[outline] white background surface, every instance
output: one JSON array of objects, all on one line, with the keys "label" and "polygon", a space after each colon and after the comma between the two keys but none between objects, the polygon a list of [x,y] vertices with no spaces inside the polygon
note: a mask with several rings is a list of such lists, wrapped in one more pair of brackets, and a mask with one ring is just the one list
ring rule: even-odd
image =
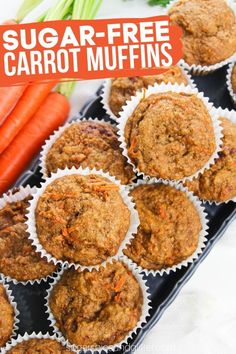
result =
[{"label": "white background surface", "polygon": [[[145,353],[152,354],[200,354],[236,354],[236,277],[235,273],[236,265],[236,220],[228,229],[224,236],[215,247],[207,258],[200,266],[197,271],[172,304],[155,327],[147,336],[141,347],[136,353],[141,354]],[[105,0],[99,13],[99,17],[142,17],[155,15],[160,12],[160,8],[146,6],[146,0]],[[102,81],[94,81],[80,82],[72,99],[72,114],[76,113],[79,109],[94,93]],[[0,21],[14,17],[16,10],[20,4],[20,0],[0,0],[1,6]],[[39,9],[46,8],[43,3]],[[50,0],[46,0],[45,3],[54,2]],[[36,15],[42,11],[34,11]],[[30,20],[35,19],[31,16]]]}]

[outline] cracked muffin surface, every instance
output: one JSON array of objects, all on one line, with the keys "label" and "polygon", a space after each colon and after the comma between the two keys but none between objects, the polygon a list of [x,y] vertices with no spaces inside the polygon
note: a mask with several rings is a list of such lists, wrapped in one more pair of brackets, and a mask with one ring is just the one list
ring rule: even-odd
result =
[{"label": "cracked muffin surface", "polygon": [[182,36],[184,59],[190,65],[194,64],[197,65],[214,65],[232,56],[236,51],[236,19],[233,11],[224,0],[179,0],[173,5],[169,11],[170,21],[175,24],[179,25],[183,31],[183,38]]},{"label": "cracked muffin surface", "polygon": [[37,253],[34,246],[32,246],[32,242],[29,238],[29,236],[25,222],[27,217],[27,209],[29,206],[29,200],[33,198],[29,196],[24,199],[16,202],[8,203],[4,207],[0,209],[0,272],[5,275],[20,281],[33,280],[43,278],[53,273],[56,268],[54,264],[47,262],[47,259],[41,257],[39,253]]},{"label": "cracked muffin surface", "polygon": [[77,174],[72,174],[57,179],[49,184],[39,198],[35,212],[35,220],[38,238],[45,250],[59,260],[74,262],[87,266],[100,264],[111,256],[116,255],[120,246],[126,235],[129,228],[130,220],[130,211],[120,195],[120,187],[108,179],[95,174],[90,174],[85,176]]},{"label": "cracked muffin surface", "polygon": [[66,271],[53,289],[49,301],[49,305],[55,319],[57,327],[70,342],[78,346],[95,347],[116,344],[123,340],[126,336],[137,324],[140,318],[142,312],[143,298],[143,294],[139,283],[131,272],[124,263],[116,261],[108,264],[105,268],[100,268],[99,271],[94,270],[90,272],[86,270],[82,271],[71,269]]},{"label": "cracked muffin surface", "polygon": [[128,154],[131,160],[140,172],[150,176],[176,180],[193,175],[207,163],[216,149],[215,135],[212,120],[207,108],[201,99],[194,94],[190,94],[171,92],[153,94],[141,100],[132,114],[127,120],[124,131]]},{"label": "cracked muffin surface", "polygon": [[183,72],[181,68],[177,66],[173,66],[163,73],[153,76],[127,77],[113,78],[112,81],[110,94],[109,101],[109,105],[112,112],[118,117],[122,107],[131,97],[131,96],[135,95],[136,91],[140,91],[142,88],[146,88],[150,85],[154,85],[156,83],[160,84],[161,83],[169,83],[174,84],[174,83],[187,85],[188,81],[186,76]]},{"label": "cracked muffin surface", "polygon": [[236,124],[232,123],[229,119],[222,117],[220,119],[222,123],[224,137],[223,138],[223,146],[222,151],[219,152],[219,157],[211,167],[192,181],[188,181],[185,183],[189,190],[190,190],[201,199],[212,201],[220,202],[224,202],[228,200],[236,197]]},{"label": "cracked muffin surface", "polygon": [[31,339],[27,340],[22,341],[24,342],[19,343],[7,352],[9,354],[37,354],[35,353],[42,354],[71,354],[75,353],[73,352],[62,345],[62,344],[55,340],[49,339]]},{"label": "cracked muffin surface", "polygon": [[57,139],[48,152],[46,158],[46,169],[49,176],[51,172],[55,172],[59,169],[70,168],[74,166],[77,168],[79,167],[86,168],[86,167],[100,169],[106,172],[120,180],[122,184],[129,184],[134,177],[134,174],[131,166],[127,163],[126,159],[122,154],[117,134],[117,129],[108,123],[98,122],[85,121],[75,123],[65,129],[61,136]]},{"label": "cracked muffin surface", "polygon": [[199,239],[199,234],[202,228],[198,212],[194,205],[188,198],[185,192],[180,191],[173,187],[162,184],[150,184],[148,185],[141,185],[133,189],[130,193],[134,199],[140,219],[140,224],[138,228],[138,232],[124,251],[124,254],[144,269],[157,270],[170,267],[179,263],[191,256],[197,248]]},{"label": "cracked muffin surface", "polygon": [[0,348],[4,346],[7,343],[11,336],[13,331],[14,321],[14,310],[8,299],[4,286],[0,283]]}]

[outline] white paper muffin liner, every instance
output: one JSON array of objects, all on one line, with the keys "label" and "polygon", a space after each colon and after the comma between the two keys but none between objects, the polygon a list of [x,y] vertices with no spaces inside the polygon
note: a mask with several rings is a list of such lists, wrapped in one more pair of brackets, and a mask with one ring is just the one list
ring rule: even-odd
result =
[{"label": "white paper muffin liner", "polygon": [[70,348],[66,345],[66,341],[62,338],[59,337],[55,334],[51,336],[49,333],[45,334],[41,334],[43,333],[41,332],[38,333],[34,332],[31,334],[26,333],[22,336],[23,335],[18,335],[16,339],[12,339],[2,350],[1,354],[5,354],[12,349],[17,345],[25,341],[27,341],[31,339],[49,339],[54,340],[56,341],[69,350],[74,351],[74,350]]},{"label": "white paper muffin liner", "polygon": [[151,309],[151,301],[149,298],[150,294],[149,289],[147,285],[147,281],[144,278],[133,265],[129,259],[124,259],[122,256],[120,260],[125,264],[135,277],[139,284],[141,288],[143,295],[143,300],[142,313],[140,319],[134,329],[120,342],[113,345],[108,346],[79,348],[74,344],[70,343],[63,335],[59,329],[56,325],[56,321],[53,315],[49,305],[49,301],[52,291],[54,287],[58,282],[60,280],[65,269],[60,271],[54,279],[53,283],[50,284],[50,288],[47,290],[46,301],[46,305],[47,309],[46,312],[48,315],[48,319],[52,328],[53,328],[55,333],[56,333],[65,340],[68,347],[76,351],[77,353],[84,349],[86,353],[90,352],[94,354],[106,353],[110,351],[115,352],[123,347],[127,345],[129,339],[132,339],[134,335],[136,335],[138,330],[144,327],[147,323],[147,319],[150,315],[149,313]]},{"label": "white paper muffin liner", "polygon": [[[6,206],[6,204],[15,202],[20,201],[24,199],[30,195],[34,196],[32,195],[37,191],[36,187],[31,187],[28,185],[24,187],[22,186],[21,186],[14,189],[14,188],[3,194],[3,195],[0,199],[0,209],[1,209]],[[0,273],[1,276],[8,282],[12,282],[16,285],[17,284],[21,284],[25,285],[30,284],[32,285],[36,283],[39,284],[43,281],[46,282],[51,278],[53,274],[49,274],[48,276],[32,280],[22,281],[16,279],[2,273]],[[14,191],[17,190],[17,192]]]},{"label": "white paper muffin liner", "polygon": [[[232,110],[225,109],[219,108],[215,109],[215,110],[218,117],[222,117],[226,118],[232,122],[232,123],[236,125],[236,111]],[[203,203],[207,203],[211,205],[217,205],[217,206],[222,204],[226,204],[230,202],[231,201],[236,202],[236,196],[223,202],[211,201],[212,200],[203,199],[199,197],[196,195]],[[189,187],[188,190],[190,190]]]},{"label": "white paper muffin liner", "polygon": [[[42,148],[40,155],[40,159],[39,164],[44,179],[48,177],[48,175],[46,165],[46,160],[48,152],[57,140],[63,133],[64,131],[72,125],[76,123],[84,122],[85,121],[89,121],[99,123],[108,124],[116,128],[116,126],[114,123],[108,122],[103,119],[93,118],[86,118],[82,117],[75,120],[60,127],[55,131],[52,134],[45,142],[45,143]],[[135,176],[134,176],[132,180],[133,180],[137,177]],[[116,178],[118,177],[113,176]]]},{"label": "white paper muffin liner", "polygon": [[[5,289],[7,297],[11,306],[12,306],[14,313],[14,322],[13,327],[12,334],[9,339],[5,345],[6,345],[16,336],[16,332],[17,332],[19,328],[18,325],[19,321],[18,316],[19,316],[19,312],[17,308],[17,305],[8,284],[6,284],[5,280],[0,278],[0,283]],[[0,347],[0,354],[2,349]]]},{"label": "white paper muffin liner", "polygon": [[120,114],[120,119],[118,125],[118,132],[119,140],[121,143],[121,148],[123,149],[123,153],[126,157],[128,161],[133,167],[135,173],[145,179],[148,179],[157,176],[150,176],[139,170],[131,160],[128,154],[127,147],[124,134],[126,124],[128,119],[132,114],[141,100],[145,95],[145,99],[152,94],[161,93],[170,91],[178,93],[195,94],[204,104],[208,110],[211,118],[215,136],[216,148],[214,152],[210,158],[205,165],[192,175],[183,178],[178,180],[172,180],[175,182],[183,182],[187,180],[191,180],[196,177],[206,169],[208,169],[214,162],[218,158],[218,154],[221,150],[222,140],[223,135],[221,125],[212,103],[210,103],[208,98],[205,97],[203,93],[198,91],[197,88],[192,88],[189,86],[173,84],[165,84],[161,83],[163,84],[151,86],[146,90],[141,91],[136,93],[136,96],[132,96],[131,100],[127,101],[126,105],[122,107],[122,110]]},{"label": "white paper muffin liner", "polygon": [[[233,55],[218,63],[211,65],[197,65],[195,64],[189,65],[183,58],[180,63],[183,67],[194,75],[198,75],[201,76],[210,74],[231,62],[236,60],[236,51]],[[225,0],[225,1],[230,8],[231,8],[234,13],[236,19],[236,3],[232,0]],[[179,1],[180,0],[172,0],[167,6],[165,10],[165,14],[168,15],[170,10],[173,5]],[[208,16],[211,16],[210,12]],[[224,45],[223,42],[222,45]]]},{"label": "white paper muffin liner", "polygon": [[[120,119],[120,117],[118,117],[114,114],[110,108],[109,102],[111,89],[112,81],[112,79],[106,79],[103,84],[102,90],[101,93],[101,102],[103,106],[103,107],[110,118],[114,121],[118,123]],[[197,86],[196,85],[190,74],[188,72],[182,65],[178,65],[182,71],[188,82],[188,85],[193,88]],[[148,85],[151,87],[152,87],[152,85]]]},{"label": "white paper muffin liner", "polygon": [[236,60],[235,62],[229,64],[229,66],[227,72],[226,81],[228,90],[233,102],[236,108],[236,94],[233,89],[232,84],[232,73],[233,69],[236,64]]},{"label": "white paper muffin liner", "polygon": [[162,184],[176,188],[176,189],[185,193],[187,197],[192,203],[195,207],[199,215],[202,228],[199,237],[198,245],[194,253],[187,258],[181,262],[171,267],[160,269],[162,270],[156,270],[146,269],[140,266],[134,261],[127,256],[123,254],[123,258],[130,261],[140,273],[144,273],[146,276],[151,274],[155,277],[158,273],[161,277],[165,274],[170,274],[171,272],[175,272],[183,267],[186,267],[197,259],[202,252],[206,245],[207,240],[206,236],[208,235],[208,222],[207,218],[208,214],[206,212],[199,199],[191,192],[185,187],[181,183],[168,182],[164,180],[161,180],[153,178],[147,181],[143,180],[139,180],[135,183],[130,185],[129,188],[130,191],[139,186],[142,185]]},{"label": "white paper muffin liner", "polygon": [[[30,202],[29,212],[27,216],[29,218],[26,222],[30,234],[30,238],[37,251],[41,254],[42,257],[46,257],[48,261],[52,261],[56,265],[60,265],[64,267],[70,267],[74,266],[77,270],[79,268],[82,270],[87,269],[90,271],[93,269],[98,269],[102,266],[105,266],[105,264],[113,259],[118,259],[122,254],[122,250],[125,248],[126,244],[129,244],[134,235],[137,231],[139,223],[139,217],[134,204],[125,186],[121,185],[119,181],[114,177],[100,170],[86,168],[86,169],[72,167],[71,169],[67,168],[63,170],[58,170],[57,173],[52,173],[51,177],[46,178],[45,182],[41,184],[41,187],[37,189],[36,193],[33,195],[33,199]],[[57,259],[47,252],[41,244],[38,238],[36,228],[35,212],[39,198],[45,190],[51,183],[59,178],[66,176],[73,175],[76,174],[86,176],[86,175],[95,174],[108,179],[119,187],[119,192],[124,202],[130,211],[130,223],[129,228],[125,237],[121,244],[117,253],[115,256],[110,257],[105,261],[98,265],[84,266],[77,263],[70,262]]]}]

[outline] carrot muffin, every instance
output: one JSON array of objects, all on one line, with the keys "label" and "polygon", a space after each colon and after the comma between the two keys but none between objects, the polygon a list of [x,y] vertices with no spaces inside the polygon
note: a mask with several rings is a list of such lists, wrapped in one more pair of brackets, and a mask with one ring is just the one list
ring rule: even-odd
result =
[{"label": "carrot muffin", "polygon": [[183,35],[182,39],[183,43],[184,60],[190,65],[195,64],[205,65],[209,66],[223,61],[233,55],[236,51],[236,19],[233,11],[224,0],[178,0],[171,8],[169,12],[171,22],[180,26],[183,31]]},{"label": "carrot muffin", "polygon": [[140,225],[137,233],[134,238],[124,251],[124,254],[130,258],[141,267],[152,270],[159,270],[170,267],[179,263],[191,256],[198,246],[199,234],[202,228],[198,212],[193,204],[184,192],[180,191],[173,187],[162,184],[151,184],[149,185],[141,185],[133,189],[130,194],[134,198],[140,219]]},{"label": "carrot muffin", "polygon": [[204,200],[214,201],[219,202],[224,202],[228,200],[236,197],[236,125],[229,120],[223,117],[219,119],[221,119],[223,130],[224,135],[223,140],[223,149],[219,154],[220,156],[211,167],[211,168],[207,170],[197,178],[190,182],[186,182],[186,186],[192,191],[200,198]]},{"label": "carrot muffin", "polygon": [[202,100],[194,94],[190,94],[171,92],[153,94],[140,101],[133,113],[128,119],[125,128],[125,138],[129,157],[139,171],[144,173],[150,176],[176,180],[190,176],[195,173],[206,164],[214,152],[216,147],[214,131],[212,121],[207,109]]},{"label": "carrot muffin", "polygon": [[48,175],[52,172],[56,172],[58,168],[63,169],[67,167],[71,168],[73,166],[87,168],[85,167],[100,169],[114,176],[121,181],[122,184],[129,184],[134,176],[132,168],[127,162],[126,158],[122,154],[117,135],[117,129],[108,123],[85,121],[77,123],[75,123],[69,126],[56,141],[47,153],[46,162],[46,167]]},{"label": "carrot muffin", "polygon": [[35,214],[37,233],[40,241],[45,250],[59,260],[72,262],[87,266],[100,264],[109,257],[116,255],[121,244],[124,239],[129,228],[130,218],[130,212],[127,206],[124,202],[119,192],[119,187],[106,178],[98,175],[92,174],[86,176],[74,174],[62,177],[57,179],[47,186],[45,190],[39,198]]},{"label": "carrot muffin", "polygon": [[232,83],[232,88],[235,95],[236,93],[236,65],[235,63],[232,71],[231,81]]},{"label": "carrot muffin", "polygon": [[46,259],[41,258],[39,254],[34,249],[31,242],[28,237],[27,228],[25,224],[26,218],[26,210],[29,205],[29,200],[33,198],[30,196],[23,200],[6,204],[0,211],[0,272],[5,275],[15,279],[18,281],[22,281],[33,280],[43,278],[49,275],[55,271],[55,267],[53,263],[48,263]]},{"label": "carrot muffin", "polygon": [[49,301],[49,306],[56,321],[56,325],[65,337],[72,343],[80,347],[92,347],[113,345],[122,341],[137,324],[141,316],[143,301],[143,296],[141,288],[138,282],[129,269],[122,262],[114,262],[97,271],[93,270],[92,272],[86,271],[81,272],[72,269],[65,271],[62,277],[53,289]]},{"label": "carrot muffin", "polygon": [[149,85],[153,85],[156,83],[169,83],[173,84],[175,83],[188,85],[188,81],[186,77],[180,67],[176,66],[173,66],[163,73],[155,76],[129,77],[113,78],[112,82],[109,100],[109,105],[112,112],[118,117],[122,107],[135,93],[143,88],[147,88]]},{"label": "carrot muffin", "polygon": [[49,339],[39,339],[35,338],[37,339],[32,339],[26,340],[18,344],[8,351],[6,352],[9,354],[36,354],[34,353],[43,354],[71,354],[75,352],[73,352],[62,345],[62,344],[55,340]]},{"label": "carrot muffin", "polygon": [[10,338],[12,334],[14,325],[14,310],[8,299],[4,286],[0,283],[0,348],[4,346]]}]

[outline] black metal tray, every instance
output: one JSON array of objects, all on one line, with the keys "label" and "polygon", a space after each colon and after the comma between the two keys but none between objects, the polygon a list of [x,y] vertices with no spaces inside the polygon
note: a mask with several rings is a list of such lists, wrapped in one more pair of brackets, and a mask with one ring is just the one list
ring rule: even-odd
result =
[{"label": "black metal tray", "polygon": [[[195,262],[186,268],[173,272],[169,275],[159,276],[154,277],[149,275],[147,278],[151,293],[152,307],[151,315],[146,325],[138,334],[132,342],[132,346],[140,344],[144,337],[158,321],[165,310],[172,302],[178,294],[180,290],[196,270],[199,265],[208,254],[214,245],[224,233],[229,224],[236,216],[236,203],[230,203],[219,206],[215,206],[205,205],[209,216],[209,232],[207,245],[202,254]],[[17,302],[20,313],[19,333],[23,334],[26,332],[30,333],[33,331],[52,332],[45,313],[44,300],[48,284],[43,283],[39,285],[10,285]],[[217,107],[233,109],[226,86],[226,67],[207,77],[196,77],[195,81],[199,89],[204,92]],[[98,92],[88,104],[87,103],[80,113],[81,116],[104,119],[109,120],[104,111],[101,104]],[[39,161],[35,160],[28,170],[17,181],[16,185],[22,184],[39,185],[41,181],[41,176],[37,166]],[[130,349],[125,349],[119,353],[129,353]]]}]

